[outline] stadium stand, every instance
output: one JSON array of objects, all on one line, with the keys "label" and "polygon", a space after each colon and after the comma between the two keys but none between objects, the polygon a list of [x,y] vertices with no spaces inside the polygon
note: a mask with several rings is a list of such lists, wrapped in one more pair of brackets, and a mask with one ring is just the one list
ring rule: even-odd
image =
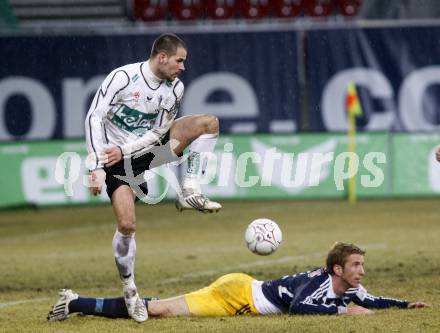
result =
[{"label": "stadium stand", "polygon": [[133,18],[136,20],[144,21],[148,22],[166,20],[168,11],[168,6],[166,0],[134,0],[133,13]]},{"label": "stadium stand", "polygon": [[46,26],[50,25],[69,26],[77,24],[80,25],[89,25],[94,26],[102,24],[120,24],[125,21],[129,22],[126,11],[126,1],[122,0],[23,0],[9,0],[12,11],[17,18],[21,26]]},{"label": "stadium stand", "polygon": [[255,22],[269,18],[293,18],[301,16],[322,18],[339,16],[348,17],[356,16],[362,4],[363,0],[239,0],[167,0],[134,0],[133,8],[134,20],[150,22],[155,21],[164,21],[169,20],[177,22],[182,21],[240,19],[251,20]]},{"label": "stadium stand", "polygon": [[243,0],[238,2],[238,13],[241,18],[252,19],[258,19],[267,17],[269,13],[270,7],[268,0]]},{"label": "stadium stand", "polygon": [[235,0],[205,0],[205,4],[206,16],[209,19],[217,20],[222,19],[231,19],[235,17],[235,11],[236,5]]},{"label": "stadium stand", "polygon": [[344,15],[345,16],[356,16],[358,13],[361,6],[362,2],[361,0],[337,0],[337,6],[340,14]]},{"label": "stadium stand", "polygon": [[369,20],[370,19],[378,20],[391,19],[436,19],[440,17],[440,2],[437,0],[404,0],[406,1],[398,0],[389,0],[385,1],[381,0],[370,0],[366,1],[364,0],[358,14],[358,17]]},{"label": "stadium stand", "polygon": [[333,14],[334,6],[334,2],[331,0],[304,0],[303,3],[304,9],[307,16],[316,17],[325,17],[329,16]]},{"label": "stadium stand", "polygon": [[221,21],[234,20],[255,22],[282,19],[291,19],[299,17],[327,19],[338,17],[357,17],[364,1],[360,0],[92,0],[0,0],[1,15],[0,22],[6,22],[6,25],[34,28],[57,27],[85,27],[89,28],[107,26],[124,28],[134,24],[164,24],[186,22],[198,23],[206,21]]},{"label": "stadium stand", "polygon": [[196,20],[202,18],[203,11],[203,7],[202,0],[176,0],[172,1],[168,1],[169,11],[172,17],[173,18],[181,21]]},{"label": "stadium stand", "polygon": [[233,20],[255,22],[261,21],[266,22],[270,21],[274,22],[278,19],[315,18],[329,21],[344,18],[381,19],[435,18],[440,17],[440,7],[437,0],[425,0],[421,2],[414,0],[405,1],[391,0],[385,2],[381,0],[230,0],[8,0],[0,0],[0,26],[40,28],[49,27],[92,27],[108,26],[122,28],[145,23],[172,24],[186,22],[199,24],[204,21],[224,21]]},{"label": "stadium stand", "polygon": [[301,13],[302,9],[302,0],[273,0],[275,1],[271,1],[271,5],[272,15],[275,17],[286,18],[290,18],[298,16]]}]

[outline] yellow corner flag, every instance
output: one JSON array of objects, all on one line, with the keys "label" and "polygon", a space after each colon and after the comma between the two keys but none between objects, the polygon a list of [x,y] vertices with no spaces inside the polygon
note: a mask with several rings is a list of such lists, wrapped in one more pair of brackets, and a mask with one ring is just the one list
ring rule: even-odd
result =
[{"label": "yellow corner flag", "polygon": [[352,114],[357,117],[361,117],[363,113],[359,98],[356,87],[354,83],[349,83],[347,89],[346,99],[346,103],[347,111],[349,115]]},{"label": "yellow corner flag", "polygon": [[[354,83],[349,83],[347,87],[346,100],[346,107],[348,119],[348,148],[350,155],[356,154],[356,117],[360,117],[363,113],[356,87]],[[348,201],[352,204],[356,203],[357,199],[356,186],[356,176],[357,170],[354,170],[354,165],[353,158],[354,157],[350,156],[349,163],[349,175],[351,175],[348,182]]]}]

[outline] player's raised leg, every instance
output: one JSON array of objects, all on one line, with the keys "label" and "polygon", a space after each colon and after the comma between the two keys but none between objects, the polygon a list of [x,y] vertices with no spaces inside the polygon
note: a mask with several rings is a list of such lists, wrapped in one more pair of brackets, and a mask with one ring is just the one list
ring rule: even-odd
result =
[{"label": "player's raised leg", "polygon": [[128,315],[138,322],[143,322],[148,318],[148,314],[144,302],[139,296],[135,283],[134,274],[134,267],[136,250],[135,233],[136,225],[135,216],[134,193],[128,185],[123,185],[118,187],[112,195],[112,204],[114,212],[118,222],[118,226],[113,239],[112,245],[116,263],[123,287],[123,293]]},{"label": "player's raised leg", "polygon": [[182,185],[182,193],[178,194],[176,205],[177,209],[181,211],[185,209],[196,209],[203,212],[217,212],[223,207],[218,203],[210,200],[202,193],[200,185],[200,177],[205,173],[207,165],[206,160],[203,160],[203,153],[213,152],[219,133],[219,123],[217,118],[212,115],[194,115],[180,118],[175,121],[171,128],[170,139],[179,143],[174,149],[175,154],[181,154],[186,147],[189,146],[187,165]]}]

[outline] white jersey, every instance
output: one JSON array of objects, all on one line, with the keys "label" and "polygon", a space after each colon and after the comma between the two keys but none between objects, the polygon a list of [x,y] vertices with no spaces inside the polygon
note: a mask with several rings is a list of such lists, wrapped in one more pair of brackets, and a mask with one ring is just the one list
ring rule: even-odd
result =
[{"label": "white jersey", "polygon": [[152,72],[149,65],[149,61],[139,63],[129,64],[114,70],[107,76],[96,93],[85,120],[86,138],[89,156],[93,156],[93,162],[88,166],[91,170],[104,167],[101,158],[105,148],[109,146],[119,146],[124,156],[128,157],[142,153],[152,148],[169,130],[176,116],[184,90],[184,84],[177,78],[173,81],[162,80],[156,77]]}]

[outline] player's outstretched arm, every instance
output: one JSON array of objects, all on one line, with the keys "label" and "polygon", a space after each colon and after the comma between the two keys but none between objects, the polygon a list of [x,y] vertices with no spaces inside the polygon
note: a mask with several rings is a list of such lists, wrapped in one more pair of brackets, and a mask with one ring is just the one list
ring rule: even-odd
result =
[{"label": "player's outstretched arm", "polygon": [[[359,315],[370,314],[374,314],[374,311],[368,309],[361,306],[349,306],[347,310],[347,315]],[[408,303],[407,309],[411,309],[429,307],[429,305],[423,302],[417,301],[418,302],[414,302]]]}]

